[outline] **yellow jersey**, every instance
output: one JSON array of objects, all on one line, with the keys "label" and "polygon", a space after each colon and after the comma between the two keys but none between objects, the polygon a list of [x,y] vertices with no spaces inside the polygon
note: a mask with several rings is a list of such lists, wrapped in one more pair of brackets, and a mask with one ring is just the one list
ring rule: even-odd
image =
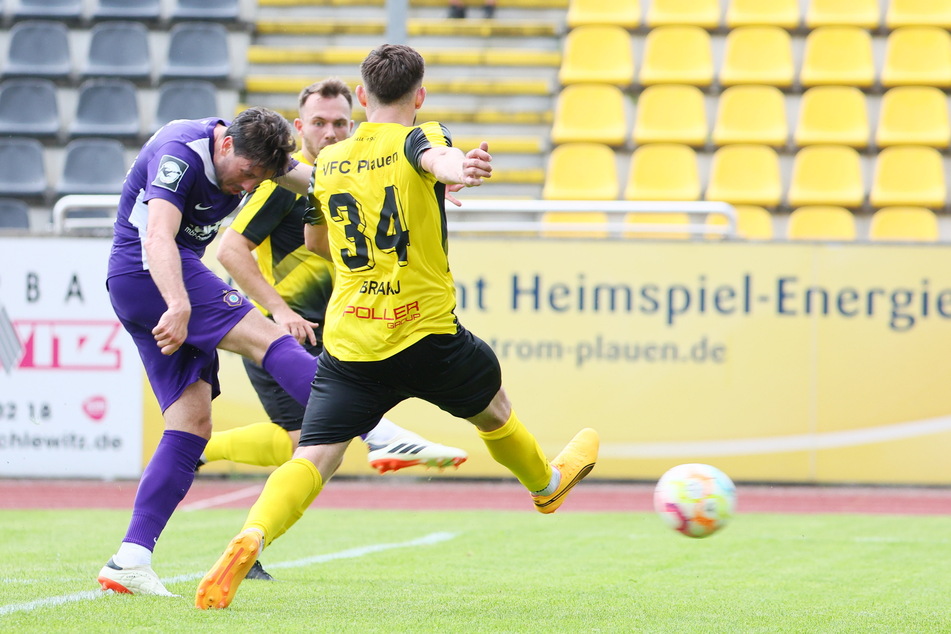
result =
[{"label": "yellow jersey", "polygon": [[451,334],[457,331],[454,281],[449,268],[446,215],[444,206],[445,186],[419,166],[422,153],[435,146],[451,146],[450,132],[437,122],[428,122],[412,128],[393,123],[362,123],[350,138],[322,149],[314,169],[309,223],[326,224],[335,271],[334,290],[325,317],[324,348],[341,361],[373,361],[386,359],[430,334]]}]

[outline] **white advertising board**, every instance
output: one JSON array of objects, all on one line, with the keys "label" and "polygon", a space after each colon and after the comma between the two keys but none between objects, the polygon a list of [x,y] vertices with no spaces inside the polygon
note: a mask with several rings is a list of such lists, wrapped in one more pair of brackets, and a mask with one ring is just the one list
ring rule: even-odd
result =
[{"label": "white advertising board", "polygon": [[0,237],[0,477],[72,477],[119,478],[140,476],[142,459],[142,369],[135,347],[114,314],[105,288],[106,268],[111,241],[99,238]]}]

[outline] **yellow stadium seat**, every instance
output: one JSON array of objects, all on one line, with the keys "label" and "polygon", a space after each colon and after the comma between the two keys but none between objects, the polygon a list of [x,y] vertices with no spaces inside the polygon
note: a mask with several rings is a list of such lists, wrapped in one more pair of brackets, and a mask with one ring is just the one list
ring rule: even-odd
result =
[{"label": "yellow stadium seat", "polygon": [[726,27],[731,29],[742,26],[776,26],[789,30],[794,30],[800,25],[800,13],[799,0],[772,0],[768,3],[761,0],[730,0],[724,19]]},{"label": "yellow stadium seat", "polygon": [[708,87],[714,80],[714,65],[710,34],[698,26],[665,26],[652,29],[645,38],[642,63],[638,79],[639,83],[644,86],[667,83],[684,84],[703,87]]},{"label": "yellow stadium seat", "polygon": [[[688,214],[675,212],[668,213],[654,212],[631,212],[626,214],[624,222],[628,224],[657,225],[671,225],[675,228],[680,226],[687,227],[690,221]],[[631,238],[676,239],[689,239],[691,233],[672,230],[625,230],[623,236]]]},{"label": "yellow stadium seat", "polygon": [[701,191],[697,156],[694,150],[688,146],[679,144],[660,143],[639,146],[632,153],[627,184],[624,191],[624,199],[629,200],[655,200],[693,201],[699,200]]},{"label": "yellow stadium seat", "polygon": [[760,84],[788,88],[792,85],[795,75],[791,35],[782,28],[770,26],[750,26],[732,29],[727,35],[724,46],[724,58],[719,77],[721,85],[726,86],[742,84]]},{"label": "yellow stadium seat", "polygon": [[[772,214],[763,207],[750,205],[738,205],[734,207],[737,216],[737,233],[740,238],[748,240],[769,240],[773,238],[774,234]],[[719,214],[711,214],[707,220],[707,226],[724,226],[728,223],[726,216]]]},{"label": "yellow stadium seat", "polygon": [[804,17],[804,22],[807,29],[813,29],[823,26],[853,26],[871,30],[877,29],[881,21],[881,12],[879,0],[809,0]]},{"label": "yellow stadium seat", "polygon": [[816,27],[805,38],[802,66],[799,77],[802,87],[825,85],[841,85],[871,88],[876,78],[872,39],[869,32],[857,27],[841,26]]},{"label": "yellow stadium seat", "polygon": [[570,0],[566,20],[569,29],[590,25],[613,25],[632,30],[640,26],[641,9],[639,0]]},{"label": "yellow stadium seat", "polygon": [[891,32],[887,37],[884,62],[881,75],[881,85],[886,88],[905,85],[928,85],[943,88],[951,88],[951,34],[940,27],[901,27]]},{"label": "yellow stadium seat", "polygon": [[615,152],[607,145],[590,143],[570,143],[555,147],[550,154],[548,162],[542,196],[546,200],[617,200],[619,188]]},{"label": "yellow stadium seat", "polygon": [[794,210],[789,216],[787,227],[787,238],[791,240],[834,241],[853,241],[856,236],[856,225],[854,215],[847,209],[836,206],[806,206]]},{"label": "yellow stadium seat", "polygon": [[853,208],[859,208],[864,201],[865,192],[862,171],[861,157],[855,149],[847,146],[815,145],[802,148],[794,158],[787,199],[787,203],[792,207],[816,205],[832,205]]},{"label": "yellow stadium seat", "polygon": [[558,212],[552,211],[543,213],[541,219],[543,223],[558,225],[587,225],[591,227],[590,231],[580,227],[543,230],[542,237],[588,237],[601,238],[606,237],[610,234],[604,226],[608,220],[607,213],[594,211],[588,212]]},{"label": "yellow stadium seat", "polygon": [[807,89],[802,95],[793,141],[798,147],[820,144],[844,145],[860,149],[868,147],[870,125],[866,101],[864,93],[859,88],[848,86],[817,86]]},{"label": "yellow stadium seat", "polygon": [[564,54],[558,77],[562,85],[578,83],[606,83],[622,87],[626,87],[632,83],[634,75],[634,52],[630,33],[619,26],[606,25],[581,26],[570,31],[565,38]]},{"label": "yellow stadium seat", "polygon": [[775,207],[780,203],[782,192],[782,181],[778,155],[774,149],[764,145],[737,144],[720,147],[713,154],[705,199],[711,201],[722,201],[737,205],[757,205],[767,207]]},{"label": "yellow stadium seat", "polygon": [[785,101],[785,97],[779,89],[773,86],[751,85],[740,85],[727,88],[722,92],[718,100],[718,108],[712,134],[712,142],[717,146],[739,143],[763,144],[778,147],[784,146],[788,138],[788,130]]},{"label": "yellow stadium seat", "polygon": [[886,207],[876,211],[872,216],[869,227],[869,238],[875,241],[937,242],[939,238],[939,227],[937,218],[934,212],[924,207]]},{"label": "yellow stadium seat", "polygon": [[951,140],[951,126],[946,95],[939,88],[928,86],[900,86],[886,91],[882,98],[879,118],[875,139],[878,147],[906,144],[913,145],[926,145],[941,149],[947,149]]},{"label": "yellow stadium seat", "polygon": [[572,84],[564,88],[558,96],[556,102],[550,140],[556,144],[575,142],[591,142],[617,146],[623,145],[629,136],[624,102],[625,98],[620,89],[610,84]]},{"label": "yellow stadium seat", "polygon": [[885,27],[890,30],[906,26],[934,26],[946,29],[951,29],[951,3],[938,0],[888,0],[885,15]]},{"label": "yellow stadium seat", "polygon": [[632,139],[636,145],[651,143],[682,143],[696,147],[702,146],[706,143],[708,135],[708,127],[704,95],[698,87],[675,84],[660,84],[646,87],[637,99]]},{"label": "yellow stadium seat", "polygon": [[905,206],[922,206],[934,209],[941,209],[946,204],[947,192],[942,157],[938,150],[923,146],[892,146],[882,150],[876,158],[869,200],[872,207]]},{"label": "yellow stadium seat", "polygon": [[714,30],[720,26],[720,0],[650,0],[646,10],[645,23],[649,28],[674,25],[688,25],[697,26],[709,30]]}]

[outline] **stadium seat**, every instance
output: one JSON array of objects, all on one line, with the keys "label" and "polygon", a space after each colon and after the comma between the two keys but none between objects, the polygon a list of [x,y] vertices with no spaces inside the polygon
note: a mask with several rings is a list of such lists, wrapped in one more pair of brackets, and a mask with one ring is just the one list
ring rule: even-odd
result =
[{"label": "stadium seat", "polygon": [[668,83],[708,87],[714,82],[714,65],[710,33],[697,26],[665,26],[652,29],[645,38],[643,53],[643,60],[638,77],[639,83],[643,86]]},{"label": "stadium seat", "polygon": [[684,231],[676,231],[677,227],[688,227],[690,220],[687,213],[671,212],[667,213],[655,212],[631,212],[625,215],[624,222],[629,225],[671,225],[670,229],[661,230],[650,229],[642,230],[626,229],[623,233],[624,237],[633,238],[666,239],[677,240],[690,239],[691,233]]},{"label": "stadium seat", "polygon": [[194,119],[220,115],[218,104],[217,89],[212,83],[202,80],[171,80],[161,84],[158,89],[157,103],[154,117],[150,126],[150,132],[154,132],[166,123],[176,119]]},{"label": "stadium seat", "polygon": [[951,126],[946,95],[939,89],[929,86],[903,86],[893,88],[884,93],[881,102],[880,113],[875,138],[878,147],[906,144],[911,145],[926,145],[940,149],[947,149],[951,140]]},{"label": "stadium seat", "polygon": [[[734,207],[737,216],[737,233],[740,238],[748,240],[771,240],[774,236],[772,215],[764,207],[748,205],[738,205]],[[727,218],[721,214],[710,214],[707,219],[707,226],[723,226],[727,224]]]},{"label": "stadium seat", "polygon": [[780,203],[782,195],[782,180],[777,152],[770,146],[738,144],[720,147],[713,154],[705,199],[711,201],[722,201],[737,205],[756,205],[766,207],[776,207]]},{"label": "stadium seat", "polygon": [[727,28],[731,29],[743,26],[776,26],[791,31],[795,30],[801,22],[799,0],[774,0],[767,2],[760,0],[730,0],[725,14],[724,21]]},{"label": "stadium seat", "polygon": [[570,0],[566,20],[568,29],[591,25],[614,25],[630,30],[638,28],[641,22],[641,11],[640,0]]},{"label": "stadium seat", "polygon": [[859,88],[848,86],[817,86],[807,89],[803,94],[800,102],[797,122],[793,137],[794,144],[799,147],[820,144],[844,145],[864,150],[868,146],[870,126],[866,101],[864,93]]},{"label": "stadium seat", "polygon": [[869,228],[869,238],[874,241],[929,242],[935,242],[939,240],[939,225],[935,213],[926,207],[885,207],[874,212],[871,218]]},{"label": "stadium seat", "polygon": [[799,77],[801,85],[805,88],[822,85],[833,85],[854,86],[868,89],[874,84],[876,76],[873,49],[872,38],[869,32],[857,27],[839,26],[817,27],[808,33],[805,40],[802,65]]},{"label": "stadium seat", "polygon": [[167,53],[159,74],[159,81],[171,79],[202,79],[210,81],[227,81],[231,74],[231,67],[227,29],[221,24],[209,22],[181,22],[174,25],[169,33]]},{"label": "stadium seat", "polygon": [[43,153],[43,146],[37,139],[29,138],[0,138],[0,191],[3,195],[31,199],[42,199],[46,194],[48,188]]},{"label": "stadium seat", "polygon": [[88,54],[80,73],[83,78],[100,77],[117,77],[139,82],[147,82],[151,80],[152,68],[147,28],[144,23],[132,21],[106,21],[95,24],[90,30]]},{"label": "stadium seat", "polygon": [[687,25],[696,26],[708,30],[716,30],[720,25],[720,19],[721,9],[719,0],[651,0],[647,7],[645,18],[645,24],[650,28],[675,25],[680,26]]},{"label": "stadium seat", "polygon": [[824,26],[852,26],[875,31],[879,27],[881,20],[881,12],[879,0],[809,0],[805,13],[804,20],[806,28],[810,30]]},{"label": "stadium seat", "polygon": [[648,201],[695,201],[700,199],[701,189],[697,156],[694,150],[687,145],[664,143],[640,145],[634,151],[631,157],[628,177],[624,193],[625,200]]},{"label": "stadium seat", "polygon": [[795,75],[791,35],[782,28],[767,26],[750,26],[732,29],[727,35],[724,46],[724,60],[719,73],[720,83],[723,87],[741,84],[758,84],[774,86],[785,89],[792,86]]},{"label": "stadium seat", "polygon": [[882,150],[876,158],[869,198],[870,205],[877,208],[893,206],[921,206],[939,210],[945,206],[947,197],[946,181],[943,168],[942,156],[937,149],[923,146],[892,146]]},{"label": "stadium seat", "polygon": [[634,76],[634,55],[631,35],[620,26],[597,25],[579,27],[570,31],[565,38],[564,54],[558,77],[562,85],[581,83],[605,83],[621,87],[627,87],[632,83]]},{"label": "stadium seat", "polygon": [[[541,220],[545,224],[562,225],[562,227],[544,230],[540,233],[544,237],[581,237],[600,238],[607,237],[609,233],[605,226],[608,221],[608,215],[603,212],[592,211],[588,212],[563,212],[551,211],[542,213]],[[590,230],[580,227],[568,228],[564,226],[568,224],[590,226]]]},{"label": "stadium seat", "polygon": [[169,12],[169,18],[174,21],[183,20],[235,21],[239,16],[239,0],[173,0]]},{"label": "stadium seat", "polygon": [[830,241],[853,241],[856,236],[856,225],[854,215],[847,209],[836,206],[806,206],[794,210],[789,216],[787,227],[787,238],[791,240]]},{"label": "stadium seat", "polygon": [[116,194],[121,193],[122,184],[128,167],[124,154],[124,146],[119,140],[105,138],[79,138],[71,141],[66,145],[63,160],[62,172],[54,190],[58,196],[70,194]]},{"label": "stadium seat", "polygon": [[881,74],[881,83],[884,88],[907,85],[924,85],[940,87],[944,89],[951,88],[951,33],[940,27],[901,27],[891,32],[886,39],[885,58]]},{"label": "stadium seat", "polygon": [[856,149],[847,146],[813,145],[801,149],[794,158],[787,200],[788,206],[795,207],[817,205],[832,205],[851,208],[859,208],[864,202],[865,189],[863,179],[861,158]]},{"label": "stadium seat", "polygon": [[107,136],[134,139],[140,135],[142,130],[140,120],[136,88],[129,80],[118,78],[87,79],[78,89],[76,112],[68,127],[69,136]]},{"label": "stadium seat", "polygon": [[785,97],[779,89],[773,86],[751,85],[739,85],[727,88],[722,92],[718,100],[717,113],[712,134],[712,142],[718,146],[740,143],[762,144],[778,147],[786,146],[788,138],[788,129]]},{"label": "stadium seat", "polygon": [[53,21],[27,20],[13,24],[8,33],[6,62],[2,73],[2,77],[37,77],[63,81],[68,80],[72,72],[72,66],[67,26],[63,22]]},{"label": "stadium seat", "polygon": [[705,146],[708,136],[708,127],[704,94],[695,86],[672,84],[660,84],[646,87],[637,99],[632,138],[633,142],[638,145],[650,143],[681,143],[696,147]]},{"label": "stadium seat", "polygon": [[557,97],[551,133],[551,141],[556,144],[575,142],[591,142],[617,146],[623,145],[627,139],[628,131],[625,107],[625,97],[618,87],[608,84],[573,84],[565,87]]},{"label": "stadium seat", "polygon": [[150,21],[158,21],[161,15],[161,0],[137,0],[133,2],[126,0],[95,0],[90,15],[92,20],[96,22],[107,19]]},{"label": "stadium seat", "polygon": [[43,79],[18,78],[6,80],[0,84],[0,135],[22,135],[45,139],[55,138],[60,132],[60,119],[56,86],[51,80]]},{"label": "stadium seat", "polygon": [[619,188],[616,158],[613,150],[606,145],[589,143],[570,143],[555,147],[550,154],[542,194],[544,200],[617,200]]},{"label": "stadium seat", "polygon": [[890,30],[908,26],[933,26],[945,29],[951,29],[951,3],[932,0],[887,0],[885,12],[885,27]]},{"label": "stadium seat", "polygon": [[9,14],[14,20],[33,19],[49,19],[75,22],[80,20],[83,8],[81,0],[7,0]]},{"label": "stadium seat", "polygon": [[0,198],[0,229],[16,229],[29,230],[31,226],[29,210],[27,203],[22,200],[14,198]]}]

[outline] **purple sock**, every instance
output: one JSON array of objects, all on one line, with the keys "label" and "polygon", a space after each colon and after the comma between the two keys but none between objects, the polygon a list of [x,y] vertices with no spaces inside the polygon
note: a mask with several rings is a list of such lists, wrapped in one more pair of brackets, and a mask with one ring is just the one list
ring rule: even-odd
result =
[{"label": "purple sock", "polygon": [[153,456],[146,467],[140,480],[135,499],[131,521],[124,541],[141,545],[150,550],[154,549],[157,540],[180,501],[184,498],[194,479],[195,466],[207,443],[205,439],[187,432],[166,430]]},{"label": "purple sock", "polygon": [[290,335],[284,335],[271,344],[262,360],[262,367],[271,374],[284,390],[302,405],[306,406],[309,397],[311,385],[317,370],[317,359],[309,353]]}]

